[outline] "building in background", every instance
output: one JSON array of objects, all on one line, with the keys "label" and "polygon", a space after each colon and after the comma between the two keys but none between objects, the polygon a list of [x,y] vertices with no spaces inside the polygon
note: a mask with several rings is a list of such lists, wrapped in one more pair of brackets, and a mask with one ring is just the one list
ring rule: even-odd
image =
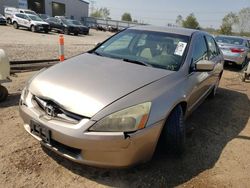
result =
[{"label": "building in background", "polygon": [[51,16],[66,16],[72,19],[82,20],[83,18],[88,17],[89,9],[89,3],[83,0],[0,0],[0,13],[4,15],[4,7],[8,6],[13,7],[26,9],[30,9],[40,14],[47,14]]}]

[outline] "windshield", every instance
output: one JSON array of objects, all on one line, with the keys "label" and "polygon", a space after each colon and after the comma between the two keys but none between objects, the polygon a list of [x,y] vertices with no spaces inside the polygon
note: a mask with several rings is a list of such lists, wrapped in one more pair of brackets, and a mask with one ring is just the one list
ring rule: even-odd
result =
[{"label": "windshield", "polygon": [[32,11],[24,11],[25,14],[29,14],[36,15],[36,13]]},{"label": "windshield", "polygon": [[42,14],[39,16],[43,19],[45,19],[49,18],[49,16],[44,14]]},{"label": "windshield", "polygon": [[75,20],[68,20],[67,19],[68,23],[75,25],[82,25],[79,21]]},{"label": "windshield", "polygon": [[234,45],[243,45],[243,39],[230,37],[217,37],[215,38],[216,42],[221,43],[229,44]]},{"label": "windshield", "polygon": [[70,20],[62,19],[61,19],[62,22],[67,25],[71,25],[73,24],[68,21]]},{"label": "windshield", "polygon": [[43,21],[40,17],[33,15],[29,15],[29,18],[34,21]]},{"label": "windshield", "polygon": [[179,70],[180,67],[185,58],[186,53],[189,40],[188,36],[159,32],[147,31],[128,29],[116,35],[104,43],[93,52],[99,55],[114,58],[121,59],[127,62],[133,62],[139,64],[146,64],[150,66],[170,70],[175,71]]}]

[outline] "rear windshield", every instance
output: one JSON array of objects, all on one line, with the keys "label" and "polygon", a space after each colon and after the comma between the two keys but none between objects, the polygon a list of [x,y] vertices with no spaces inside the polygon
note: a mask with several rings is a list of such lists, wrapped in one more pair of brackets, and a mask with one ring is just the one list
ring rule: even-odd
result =
[{"label": "rear windshield", "polygon": [[67,20],[70,24],[77,25],[82,25],[79,21],[75,20]]},{"label": "rear windshield", "polygon": [[95,50],[96,53],[103,56],[119,59],[131,62],[142,62],[147,64],[152,67],[170,70],[175,71],[179,70],[180,67],[185,59],[185,55],[187,51],[189,41],[189,37],[187,36],[169,33],[140,30],[129,29],[122,32],[111,38]]},{"label": "rear windshield", "polygon": [[239,38],[227,37],[217,37],[215,38],[216,42],[221,43],[229,44],[236,45],[243,45],[243,41],[245,40]]}]

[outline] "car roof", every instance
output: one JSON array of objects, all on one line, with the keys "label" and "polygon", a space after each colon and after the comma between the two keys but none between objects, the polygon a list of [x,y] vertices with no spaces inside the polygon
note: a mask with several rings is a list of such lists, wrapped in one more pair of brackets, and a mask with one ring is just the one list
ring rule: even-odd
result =
[{"label": "car roof", "polygon": [[182,35],[190,36],[194,33],[197,32],[204,33],[208,34],[207,33],[199,30],[183,28],[181,27],[175,27],[159,26],[146,25],[142,25],[140,26],[136,26],[128,28],[128,29],[143,30],[152,31],[161,32],[177,34]]}]

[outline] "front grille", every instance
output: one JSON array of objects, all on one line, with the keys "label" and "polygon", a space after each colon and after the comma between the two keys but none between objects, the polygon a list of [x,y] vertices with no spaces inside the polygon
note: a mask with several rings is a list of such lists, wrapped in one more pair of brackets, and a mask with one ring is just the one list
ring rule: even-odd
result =
[{"label": "front grille", "polygon": [[66,154],[74,158],[76,158],[81,154],[81,150],[79,149],[68,146],[61,143],[52,139],[51,138],[51,143],[52,147],[54,147],[61,153]]},{"label": "front grille", "polygon": [[[68,111],[62,108],[61,106],[50,100],[39,98],[41,97],[34,96],[33,98],[33,102],[46,114],[52,118],[65,121],[71,123],[78,123],[80,120],[85,119],[89,119],[89,117],[82,116]],[[52,109],[48,109],[48,107],[53,108],[53,112]]]}]

